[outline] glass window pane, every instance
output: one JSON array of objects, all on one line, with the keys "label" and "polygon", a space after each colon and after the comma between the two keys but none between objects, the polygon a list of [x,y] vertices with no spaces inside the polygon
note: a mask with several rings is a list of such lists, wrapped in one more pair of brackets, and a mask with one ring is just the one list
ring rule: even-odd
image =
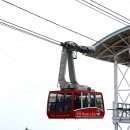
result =
[{"label": "glass window pane", "polygon": [[72,98],[72,93],[66,93],[65,96],[65,103],[64,110],[67,111],[71,110]]},{"label": "glass window pane", "polygon": [[96,106],[101,109],[103,109],[103,105],[102,96],[101,94],[97,94],[96,97]]},{"label": "glass window pane", "polygon": [[80,109],[81,107],[81,93],[75,93],[74,102],[74,109]]},{"label": "glass window pane", "polygon": [[54,102],[50,103],[48,105],[48,111],[55,111],[56,109],[56,103]]},{"label": "glass window pane", "polygon": [[64,102],[64,93],[60,93],[58,94],[57,95],[57,102]]},{"label": "glass window pane", "polygon": [[83,104],[83,108],[86,107],[88,107],[88,94],[84,93],[83,92],[82,98]]},{"label": "glass window pane", "polygon": [[48,107],[48,111],[70,111],[72,106],[72,93],[56,93],[58,94],[54,93],[51,93],[49,99]]},{"label": "glass window pane", "polygon": [[64,93],[59,93],[57,94],[56,103],[56,111],[63,111],[64,109]]},{"label": "glass window pane", "polygon": [[91,94],[91,98],[90,107],[95,107],[95,95],[93,94]]},{"label": "glass window pane", "polygon": [[72,100],[72,93],[66,93],[65,96],[65,102],[71,102]]},{"label": "glass window pane", "polygon": [[49,98],[49,102],[56,102],[56,94],[52,93],[51,93]]},{"label": "glass window pane", "polygon": [[96,96],[97,103],[98,102],[102,103],[102,98],[101,94],[99,94],[97,95]]},{"label": "glass window pane", "polygon": [[64,103],[61,102],[57,102],[56,105],[56,111],[63,111],[64,109]]}]

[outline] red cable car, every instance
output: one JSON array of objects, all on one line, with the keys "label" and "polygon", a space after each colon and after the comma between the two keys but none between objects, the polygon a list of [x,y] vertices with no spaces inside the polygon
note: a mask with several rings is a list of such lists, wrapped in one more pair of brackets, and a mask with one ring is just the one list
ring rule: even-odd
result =
[{"label": "red cable car", "polygon": [[[63,48],[62,53],[60,66],[59,77],[58,81],[59,81],[60,86],[61,90],[55,91],[50,91],[49,93],[47,107],[47,112],[48,118],[59,119],[76,118],[80,118],[99,119],[103,118],[105,113],[104,107],[103,96],[101,92],[97,92],[93,90],[89,87],[82,85],[77,84],[76,78],[75,77],[75,73],[73,59],[72,46],[74,49],[75,45],[77,50],[78,47],[76,43],[76,46],[74,43],[68,42],[64,44],[63,43]],[[65,79],[65,72],[67,59],[68,59],[68,63],[69,75],[71,83],[66,82]],[[90,52],[88,47],[88,49],[85,49]],[[80,51],[81,53],[81,48]]]},{"label": "red cable car", "polygon": [[47,114],[49,118],[62,118],[60,119],[67,118],[102,118],[104,117],[104,110],[103,97],[101,92],[90,91],[84,90],[61,90],[59,91],[50,91],[49,95],[48,102]]}]

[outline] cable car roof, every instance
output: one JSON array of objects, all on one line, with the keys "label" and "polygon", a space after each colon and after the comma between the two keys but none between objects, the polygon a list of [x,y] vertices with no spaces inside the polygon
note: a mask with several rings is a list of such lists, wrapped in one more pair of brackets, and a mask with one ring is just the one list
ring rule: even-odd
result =
[{"label": "cable car roof", "polygon": [[98,59],[103,60],[109,62],[114,62],[115,57],[117,61],[120,64],[125,65],[129,65],[130,63],[130,26],[126,26],[126,27],[120,29],[108,35],[97,42],[92,46],[95,48],[95,52],[91,54],[86,54],[86,56],[88,56]]}]

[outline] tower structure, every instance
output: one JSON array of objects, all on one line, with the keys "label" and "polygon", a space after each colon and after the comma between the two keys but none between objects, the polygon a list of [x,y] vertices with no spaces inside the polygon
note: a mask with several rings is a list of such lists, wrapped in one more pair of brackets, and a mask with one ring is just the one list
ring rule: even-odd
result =
[{"label": "tower structure", "polygon": [[[110,110],[113,110],[113,116],[112,118],[114,126],[114,130],[130,130],[130,69],[129,71],[130,63],[130,26],[126,26],[126,27],[120,29],[114,32],[103,38],[97,42],[93,45],[95,49],[95,53],[90,55],[91,54],[86,54],[86,56],[92,57],[97,59],[102,60],[113,63],[114,71],[114,91],[113,108]],[[125,123],[125,128],[124,126]],[[126,126],[127,124],[127,128]]]}]

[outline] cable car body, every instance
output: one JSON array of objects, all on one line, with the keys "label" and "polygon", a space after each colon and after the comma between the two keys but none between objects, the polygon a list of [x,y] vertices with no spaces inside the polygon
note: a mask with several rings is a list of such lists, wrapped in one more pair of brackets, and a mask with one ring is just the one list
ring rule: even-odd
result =
[{"label": "cable car body", "polygon": [[[90,47],[86,48],[82,46],[78,46],[78,45],[72,42],[66,42],[61,44],[63,47],[61,55],[60,67],[59,72],[59,77],[58,79],[60,90],[54,91],[50,91],[49,93],[47,107],[47,114],[48,118],[53,119],[62,119],[79,118],[83,119],[87,118],[92,119],[102,119],[104,116],[105,112],[104,105],[103,96],[101,92],[97,92],[90,88],[90,87],[83,85],[79,85],[77,82],[75,72],[74,64],[73,60],[77,58],[75,57],[74,56],[74,51],[78,51],[84,54],[85,53],[92,53],[93,51]],[[68,60],[68,66],[70,82],[67,82],[65,79],[65,75],[67,62]]]},{"label": "cable car body", "polygon": [[54,118],[58,119],[75,118],[80,118],[97,119],[95,118],[100,119],[104,117],[104,108],[103,97],[101,92],[98,92],[86,90],[61,90],[57,91],[50,91],[49,94],[48,98],[47,113],[48,117],[54,119]]}]

